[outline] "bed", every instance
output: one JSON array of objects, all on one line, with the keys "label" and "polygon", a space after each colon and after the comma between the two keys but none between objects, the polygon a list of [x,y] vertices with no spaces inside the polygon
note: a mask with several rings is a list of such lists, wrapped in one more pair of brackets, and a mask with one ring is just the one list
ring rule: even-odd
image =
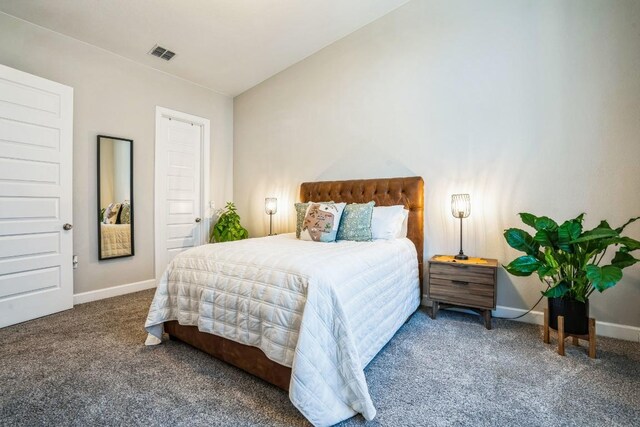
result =
[{"label": "bed", "polygon": [[292,402],[314,425],[331,425],[359,413],[369,420],[375,416],[375,408],[369,396],[363,369],[419,306],[422,284],[424,188],[421,177],[302,183],[300,190],[300,201],[331,201],[353,203],[376,202],[376,206],[403,205],[409,210],[407,238],[392,241],[321,243],[300,241],[290,234],[223,244],[207,245],[189,250],[176,258],[161,278],[145,324],[151,340],[160,338],[164,330],[171,338],[185,342],[288,391]]},{"label": "bed", "polygon": [[130,255],[132,254],[131,245],[131,228],[130,224],[109,224],[101,223],[100,226],[101,251],[100,253],[102,258],[110,258]]}]

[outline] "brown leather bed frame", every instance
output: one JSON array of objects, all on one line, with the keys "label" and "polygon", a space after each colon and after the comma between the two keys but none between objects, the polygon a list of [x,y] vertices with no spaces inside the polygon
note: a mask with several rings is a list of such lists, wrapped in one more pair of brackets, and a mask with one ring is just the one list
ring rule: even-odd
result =
[{"label": "brown leather bed frame", "polygon": [[[404,205],[409,211],[408,228],[408,237],[416,246],[418,258],[421,296],[422,296],[424,220],[424,183],[422,177],[410,177],[406,178],[390,178],[359,180],[315,182],[307,182],[300,185],[300,198],[301,202],[331,200],[336,202],[357,203],[376,202],[376,206]],[[183,326],[174,321],[164,323],[164,330],[170,337],[189,344],[217,358],[233,365],[283,389],[288,391],[291,374],[291,368],[279,364],[271,360],[258,348],[241,344],[215,335],[198,331],[197,326]]]}]

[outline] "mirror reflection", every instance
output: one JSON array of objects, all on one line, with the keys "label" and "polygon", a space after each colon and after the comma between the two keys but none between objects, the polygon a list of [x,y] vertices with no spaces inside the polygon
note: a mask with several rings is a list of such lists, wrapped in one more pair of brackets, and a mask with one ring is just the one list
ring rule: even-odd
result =
[{"label": "mirror reflection", "polygon": [[133,153],[133,141],[125,139],[99,135],[98,140],[98,188],[99,260],[130,256],[134,255],[133,222],[133,171],[132,167]]}]

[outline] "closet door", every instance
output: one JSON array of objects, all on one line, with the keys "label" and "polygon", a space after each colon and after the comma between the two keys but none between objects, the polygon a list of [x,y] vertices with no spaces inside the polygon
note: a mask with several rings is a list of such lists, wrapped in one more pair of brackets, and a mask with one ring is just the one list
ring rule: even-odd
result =
[{"label": "closet door", "polygon": [[67,309],[73,307],[72,243],[72,135],[73,89],[60,84],[0,65],[0,328]]},{"label": "closet door", "polygon": [[155,186],[155,205],[156,255],[155,259],[156,279],[160,279],[167,266],[176,255],[185,250],[207,242],[208,219],[205,215],[205,200],[208,194],[209,120],[203,118],[158,107],[156,121]]}]

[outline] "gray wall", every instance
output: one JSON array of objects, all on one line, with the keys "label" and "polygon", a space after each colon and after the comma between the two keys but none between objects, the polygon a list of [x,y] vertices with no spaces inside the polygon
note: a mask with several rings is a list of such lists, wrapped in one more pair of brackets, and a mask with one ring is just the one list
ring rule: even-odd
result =
[{"label": "gray wall", "polygon": [[[154,70],[95,47],[0,13],[0,63],[30,73],[74,87],[74,147],[73,194],[74,252],[80,256],[80,263],[74,274],[74,293],[85,292],[154,278],[154,248],[153,219],[155,107],[161,106],[207,118],[211,120],[211,197],[219,207],[232,198],[233,100],[191,83]],[[96,179],[96,134],[104,134],[134,139],[135,257],[98,262]]]},{"label": "gray wall", "polygon": [[[604,217],[616,225],[640,213],[640,14],[640,1],[593,1],[577,0],[427,1],[415,0],[234,98],[234,187],[239,210],[252,235],[265,235],[269,221],[263,210],[264,197],[274,195],[280,199],[279,211],[274,219],[278,233],[294,230],[293,204],[302,181],[416,175],[424,176],[426,184],[426,256],[457,252],[457,224],[450,214],[450,193],[470,192],[472,200],[472,215],[465,223],[465,251],[472,255],[498,258],[504,264],[518,255],[503,242],[503,229],[519,225],[518,212],[527,211],[563,219],[587,212],[586,227],[595,226]],[[640,327],[640,265],[625,270],[625,280],[605,294],[591,297],[592,314],[599,320]],[[540,284],[533,278],[518,279],[499,273],[498,305],[527,309],[539,296]],[[640,223],[627,228],[630,236],[640,239]]]}]

